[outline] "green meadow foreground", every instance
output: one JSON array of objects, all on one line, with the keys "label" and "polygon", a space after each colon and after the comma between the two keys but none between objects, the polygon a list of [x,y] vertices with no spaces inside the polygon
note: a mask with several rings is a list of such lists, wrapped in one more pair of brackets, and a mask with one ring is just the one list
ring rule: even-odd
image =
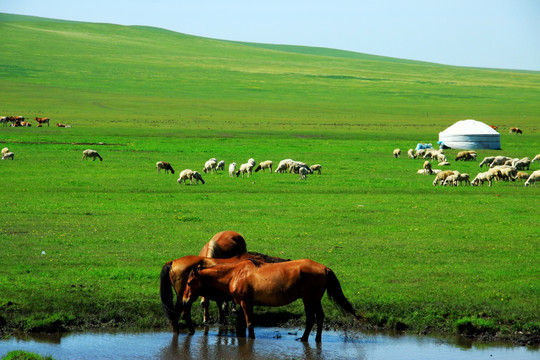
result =
[{"label": "green meadow foreground", "polygon": [[[459,68],[322,49],[235,43],[187,36],[158,29],[56,21],[0,14],[0,47],[12,54],[0,60],[0,115],[48,116],[52,126],[23,128],[0,127],[0,146],[15,152],[15,159],[0,162],[3,185],[0,195],[0,325],[3,332],[76,330],[102,327],[130,329],[168,328],[159,298],[159,274],[164,262],[197,252],[217,231],[236,230],[244,236],[249,250],[292,259],[310,258],[333,269],[348,299],[366,318],[365,326],[421,332],[457,332],[536,342],[540,333],[540,272],[539,187],[524,187],[523,182],[497,182],[491,187],[433,187],[433,177],[415,174],[424,161],[391,157],[395,147],[405,152],[420,142],[437,143],[438,133],[458,120],[469,118],[500,126],[502,151],[478,150],[478,162],[454,162],[457,150],[446,150],[452,169],[476,176],[483,156],[533,157],[540,152],[540,73],[531,72]],[[230,178],[226,172],[203,174],[206,185],[179,185],[176,180],[181,169],[202,170],[205,161],[212,157],[241,165],[253,157],[257,162],[289,158],[323,166],[322,173],[300,180],[297,174],[256,173],[250,178]],[[282,308],[256,308],[258,325],[272,319],[291,324],[303,323],[301,301]],[[325,297],[323,304],[329,325],[356,326],[355,320],[340,313]],[[82,161],[82,150],[97,149],[104,161]],[[169,161],[177,173],[157,174],[155,162]],[[510,125],[522,128],[524,135],[508,135]],[[70,124],[73,128],[57,128],[56,123]],[[194,319],[200,319],[200,310],[194,306]],[[534,163],[529,172],[540,169],[540,163]]]}]

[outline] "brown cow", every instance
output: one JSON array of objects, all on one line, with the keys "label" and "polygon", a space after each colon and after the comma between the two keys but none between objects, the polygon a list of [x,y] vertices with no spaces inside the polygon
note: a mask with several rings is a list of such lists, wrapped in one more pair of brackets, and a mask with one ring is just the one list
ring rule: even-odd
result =
[{"label": "brown cow", "polygon": [[47,123],[48,127],[49,125],[49,121],[50,119],[46,117],[35,117],[35,119],[38,123],[38,125],[43,125],[41,124]]},{"label": "brown cow", "polygon": [[521,129],[516,127],[512,127],[511,129],[510,127],[510,134],[522,134],[522,130]]}]

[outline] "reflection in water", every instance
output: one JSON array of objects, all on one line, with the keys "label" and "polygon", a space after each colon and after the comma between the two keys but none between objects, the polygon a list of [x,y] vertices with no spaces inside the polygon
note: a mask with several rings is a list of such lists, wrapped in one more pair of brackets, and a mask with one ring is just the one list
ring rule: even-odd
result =
[{"label": "reflection in water", "polygon": [[338,359],[394,359],[398,358],[411,359],[506,359],[535,360],[540,358],[540,352],[537,348],[515,347],[472,342],[460,343],[458,338],[439,338],[420,336],[396,335],[390,336],[386,334],[325,331],[321,343],[315,343],[314,338],[310,336],[310,341],[305,343],[297,341],[298,332],[292,329],[276,328],[257,328],[257,339],[237,338],[235,328],[222,326],[220,327],[206,327],[191,335],[184,333],[175,336],[171,332],[105,334],[101,333],[71,334],[44,339],[8,339],[0,340],[0,358],[11,350],[25,350],[44,355],[50,355],[56,360],[73,359],[83,360],[90,359],[150,359],[173,360],[181,359],[192,360],[219,359],[305,359],[309,360]]}]

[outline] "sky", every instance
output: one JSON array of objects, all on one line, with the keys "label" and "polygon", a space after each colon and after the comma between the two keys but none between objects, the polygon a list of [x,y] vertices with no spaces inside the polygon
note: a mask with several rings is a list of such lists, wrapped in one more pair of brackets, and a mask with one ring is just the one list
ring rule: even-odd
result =
[{"label": "sky", "polygon": [[314,46],[451,65],[491,68],[534,70],[540,71],[540,0],[312,0],[189,0],[0,0],[0,12],[78,21],[153,26],[188,34],[218,39],[263,43]]}]

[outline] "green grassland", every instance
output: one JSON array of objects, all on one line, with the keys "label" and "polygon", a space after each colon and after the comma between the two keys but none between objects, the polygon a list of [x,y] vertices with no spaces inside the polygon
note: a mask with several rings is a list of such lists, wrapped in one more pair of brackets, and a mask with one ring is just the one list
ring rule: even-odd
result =
[{"label": "green grassland", "polygon": [[[46,331],[112,327],[149,329],[167,327],[158,295],[158,275],[165,261],[198,252],[214,233],[228,229],[242,233],[250,250],[293,259],[310,258],[333,268],[353,305],[366,316],[366,325],[423,332],[437,331],[494,334],[512,336],[519,332],[540,335],[539,187],[524,188],[523,182],[500,182],[491,187],[432,187],[433,177],[415,175],[424,160],[393,159],[393,148],[409,149],[419,142],[437,142],[438,133],[458,120],[472,118],[500,126],[502,151],[478,150],[478,157],[500,155],[531,158],[540,152],[540,73],[534,72],[453,67],[325,49],[230,42],[190,36],[154,28],[70,22],[0,14],[0,115],[49,116],[53,127],[0,128],[0,145],[15,152],[15,161],[1,161],[0,170],[4,185],[0,193],[0,325],[3,330]],[[177,174],[156,174],[155,163],[160,160],[169,161],[177,171],[187,168],[201,171],[205,161],[212,157],[242,164],[252,157],[258,161],[290,158],[323,165],[323,173],[303,181],[293,174],[256,173],[252,178],[231,178],[225,173],[204,175],[206,185],[178,185]],[[296,303],[283,309],[257,308],[257,314],[302,319],[302,304]],[[457,150],[447,150],[452,169],[477,175],[479,162],[453,162]],[[328,320],[347,327],[354,323],[324,300]],[[98,149],[104,161],[81,161],[83,149]],[[523,136],[508,135],[510,125],[523,128]],[[53,126],[56,122],[73,125],[70,129]],[[530,170],[540,169],[538,162]]]}]

